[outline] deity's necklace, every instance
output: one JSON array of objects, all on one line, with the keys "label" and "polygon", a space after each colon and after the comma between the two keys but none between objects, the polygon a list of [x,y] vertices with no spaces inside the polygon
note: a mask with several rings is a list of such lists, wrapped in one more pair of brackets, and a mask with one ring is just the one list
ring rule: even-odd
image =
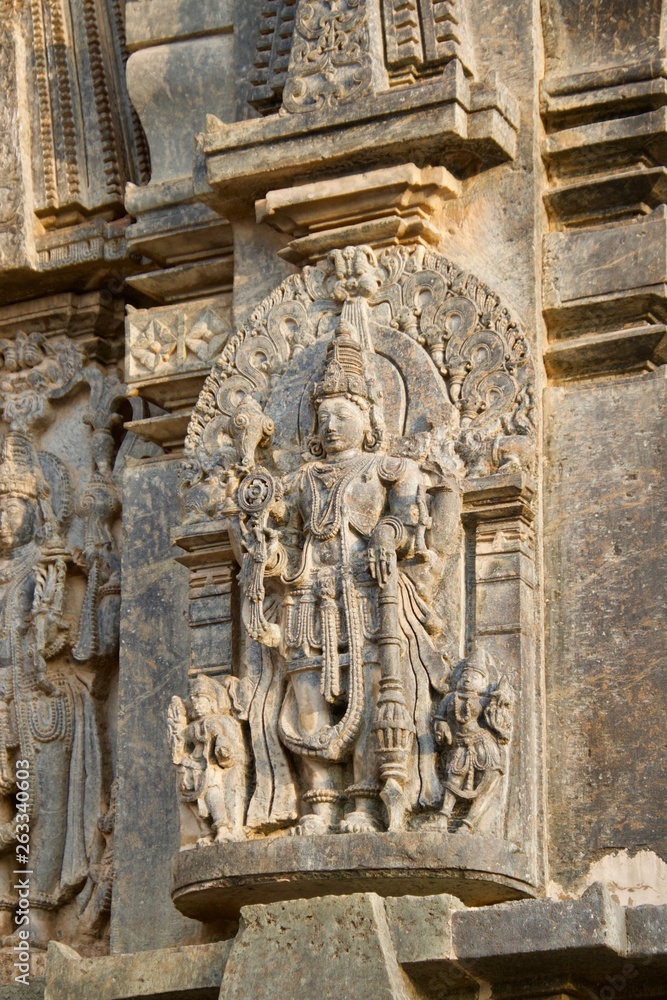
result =
[{"label": "deity's necklace", "polygon": [[308,527],[312,535],[319,540],[329,540],[340,532],[342,524],[342,508],[345,492],[354,478],[374,464],[376,458],[362,456],[344,471],[330,489],[324,509],[316,481],[333,471],[330,466],[325,469],[316,465],[310,466],[306,472],[311,501],[311,509]]},{"label": "deity's necklace", "polygon": [[7,566],[0,568],[0,585],[9,585],[7,590],[0,600],[0,635],[7,636],[14,613],[14,599],[24,582],[36,560],[36,546],[32,543],[28,543],[26,551],[17,558],[7,560]]}]

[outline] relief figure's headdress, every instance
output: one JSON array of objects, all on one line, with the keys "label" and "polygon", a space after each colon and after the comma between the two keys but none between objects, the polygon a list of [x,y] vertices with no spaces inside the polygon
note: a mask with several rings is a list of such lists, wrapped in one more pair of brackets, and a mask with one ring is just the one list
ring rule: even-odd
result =
[{"label": "relief figure's headdress", "polygon": [[31,442],[21,434],[11,431],[0,442],[0,495],[9,496],[37,501],[49,490],[37,470],[41,471],[35,449]]},{"label": "relief figure's headdress", "polygon": [[36,540],[53,551],[66,551],[62,533],[66,528],[72,513],[72,489],[69,475],[63,462],[55,456],[47,452],[40,452],[26,435],[18,431],[10,430],[0,441],[0,497],[12,497],[32,502],[38,514],[39,525]]},{"label": "relief figure's headdress", "polygon": [[[382,411],[382,393],[367,365],[368,358],[373,352],[369,337],[370,350],[363,349],[357,328],[350,321],[340,318],[334,336],[328,346],[322,377],[315,385],[312,394],[312,401],[316,408],[327,398],[342,397],[350,399],[363,409],[369,412],[370,427],[364,443],[365,450],[372,451],[379,449],[384,437],[384,421]],[[311,453],[319,457],[323,452],[316,433],[311,438],[309,444]]]},{"label": "relief figure's headdress", "polygon": [[365,372],[363,353],[356,331],[351,323],[341,320],[328,347],[322,379],[316,383],[313,392],[313,401],[317,404],[327,397],[342,396],[357,397],[364,400],[369,404],[374,401],[374,393]]}]

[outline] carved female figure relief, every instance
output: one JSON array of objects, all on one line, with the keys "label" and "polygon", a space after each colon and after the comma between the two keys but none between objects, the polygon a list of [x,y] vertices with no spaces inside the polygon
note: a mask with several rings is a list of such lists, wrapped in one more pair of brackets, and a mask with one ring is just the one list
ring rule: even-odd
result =
[{"label": "carved female figure relief", "polygon": [[[30,943],[43,949],[58,932],[87,951],[103,949],[108,920],[111,870],[109,862],[94,904],[73,934],[71,929],[89,901],[96,846],[103,852],[97,823],[104,808],[104,778],[111,779],[100,701],[115,665],[118,644],[119,558],[112,526],[119,513],[119,499],[111,468],[116,447],[109,429],[121,418],[115,411],[124,390],[118,378],[83,364],[79,348],[67,339],[20,333],[0,345],[0,411],[8,430],[0,439],[0,946],[13,947],[17,925],[17,866],[29,869]],[[67,397],[67,461],[39,444],[57,421],[59,400]],[[17,827],[15,767],[20,760],[29,785],[29,832]],[[61,440],[56,432],[50,440],[57,449]]]},{"label": "carved female figure relief", "polygon": [[[474,672],[474,655],[464,680],[453,680],[446,650],[457,652],[463,607],[450,578],[459,572],[447,557],[461,541],[459,515],[442,520],[436,504],[445,489],[454,497],[467,466],[477,475],[497,470],[510,450],[518,463],[529,448],[510,447],[518,436],[531,441],[532,425],[525,411],[530,363],[512,351],[520,339],[497,300],[436,255],[397,248],[377,259],[369,247],[333,251],[326,263],[287,279],[228,344],[203,391],[189,430],[183,495],[186,524],[224,518],[239,572],[240,603],[234,676],[234,713],[251,747],[251,792],[243,820],[243,836],[397,832],[423,825],[446,830],[451,815],[474,830],[487,805],[496,799],[502,812],[504,770],[500,748],[511,730],[509,689],[463,688]],[[462,717],[435,724],[437,707],[449,689]],[[172,708],[172,734],[195,724],[191,710]],[[456,754],[444,754],[443,726],[448,724]],[[175,752],[181,772],[189,752],[179,743]]]},{"label": "carved female figure relief", "polygon": [[[0,445],[0,682],[2,686],[2,786],[2,848],[11,852],[0,863],[0,913],[5,937],[14,931],[13,912],[17,904],[13,851],[17,841],[12,796],[15,787],[11,764],[17,756],[30,761],[32,802],[31,861],[33,868],[30,882],[31,934],[35,943],[44,947],[52,933],[54,912],[85,882],[90,838],[99,812],[101,772],[94,706],[87,686],[76,677],[50,667],[50,662],[71,642],[72,622],[68,620],[64,604],[66,576],[71,557],[60,536],[50,497],[51,491],[42,471],[36,449],[25,435],[10,431]],[[81,793],[81,809],[71,807]]]},{"label": "carved female figure relief", "polygon": [[173,698],[169,711],[169,724],[173,761],[179,769],[181,794],[186,801],[196,805],[199,816],[210,821],[212,836],[202,838],[202,843],[242,839],[248,779],[248,766],[247,755],[241,723],[234,717],[229,687],[230,679],[225,685],[212,678],[201,675],[191,681],[188,706],[178,697]]},{"label": "carved female figure relief", "polygon": [[453,672],[450,690],[438,707],[434,721],[436,741],[443,754],[445,767],[444,798],[439,817],[432,817],[432,825],[447,830],[455,809],[459,806],[461,832],[474,831],[480,827],[487,815],[499,782],[507,767],[503,749],[509,742],[512,730],[512,693],[505,676],[493,683],[489,671],[497,669],[494,660],[485,650],[478,649]]}]

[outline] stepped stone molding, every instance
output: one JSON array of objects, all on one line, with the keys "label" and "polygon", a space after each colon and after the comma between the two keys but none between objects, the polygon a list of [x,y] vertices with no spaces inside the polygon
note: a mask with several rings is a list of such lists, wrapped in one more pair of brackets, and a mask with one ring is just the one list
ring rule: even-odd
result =
[{"label": "stepped stone molding", "polygon": [[[305,0],[272,2],[265,6],[258,42],[255,104],[267,118],[227,125],[211,114],[201,141],[202,176],[195,183],[197,197],[226,212],[238,210],[238,200],[255,200],[286,181],[315,180],[328,176],[351,158],[357,166],[386,166],[407,145],[419,152],[420,161],[442,164],[460,178],[514,158],[517,121],[515,99],[495,80],[476,80],[464,0],[396,4],[391,0]],[[368,141],[368,129],[373,128],[373,140]]]},{"label": "stepped stone molding", "polygon": [[545,199],[553,231],[544,238],[544,287],[545,315],[551,339],[544,356],[548,374],[557,380],[613,374],[624,371],[649,371],[667,361],[665,333],[665,285],[667,278],[664,251],[667,201],[665,131],[667,108],[667,84],[664,59],[640,64],[616,66],[571,76],[547,77],[542,86],[542,114],[547,130],[542,149],[550,180]]},{"label": "stepped stone molding", "polygon": [[[391,996],[412,1000],[415,994],[434,1000],[451,995],[473,995],[486,985],[510,999],[524,995],[527,988],[538,996],[546,993],[570,997],[582,992],[631,989],[647,996],[660,996],[667,965],[664,949],[654,943],[663,940],[667,929],[667,906],[620,907],[601,885],[595,885],[580,898],[569,901],[529,900],[469,909],[453,895],[391,896],[382,900],[373,892],[243,907],[238,934],[232,940],[213,944],[142,952],[142,957],[117,955],[87,963],[72,949],[54,942],[48,953],[46,1000],[138,1000],[139,996],[166,997],[182,984],[194,1000],[255,996],[260,1000],[275,996],[276,978],[257,981],[257,971],[271,961],[280,985],[290,990],[289,968],[281,959],[285,952],[302,954],[308,989],[314,978],[322,996],[335,996],[340,990],[361,995],[368,992],[368,966],[373,962],[374,982],[392,984]],[[321,964],[313,956],[325,954]],[[354,914],[354,936],[349,915]]]},{"label": "stepped stone molding", "polygon": [[268,192],[266,198],[256,202],[256,217],[282,232],[288,233],[293,237],[287,247],[279,252],[280,256],[295,263],[315,262],[331,250],[351,243],[368,244],[375,248],[400,243],[437,244],[441,235],[430,219],[446,201],[460,195],[461,185],[448,171],[441,167],[418,169],[413,163],[399,166]]}]

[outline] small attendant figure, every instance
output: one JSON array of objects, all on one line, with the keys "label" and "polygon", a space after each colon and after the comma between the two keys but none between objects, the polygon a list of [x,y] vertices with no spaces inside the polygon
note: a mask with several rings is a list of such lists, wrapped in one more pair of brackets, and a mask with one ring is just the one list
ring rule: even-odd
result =
[{"label": "small attendant figure", "polygon": [[445,793],[439,816],[434,817],[432,826],[447,829],[455,807],[459,802],[465,806],[459,832],[476,831],[487,816],[491,802],[499,796],[501,779],[506,770],[504,747],[510,740],[512,725],[511,714],[512,692],[504,674],[497,683],[490,682],[490,675],[496,672],[496,662],[486,650],[477,649],[455,669],[452,675],[451,688],[438,707],[434,720],[435,740],[444,755]]},{"label": "small attendant figure", "polygon": [[223,683],[205,675],[198,675],[190,681],[188,705],[177,696],[172,699],[168,715],[173,760],[179,771],[181,796],[197,810],[200,817],[210,820],[213,835],[200,839],[198,846],[221,841],[238,841],[244,838],[244,814],[247,791],[248,759],[241,723],[234,717],[229,687],[232,678]]}]

